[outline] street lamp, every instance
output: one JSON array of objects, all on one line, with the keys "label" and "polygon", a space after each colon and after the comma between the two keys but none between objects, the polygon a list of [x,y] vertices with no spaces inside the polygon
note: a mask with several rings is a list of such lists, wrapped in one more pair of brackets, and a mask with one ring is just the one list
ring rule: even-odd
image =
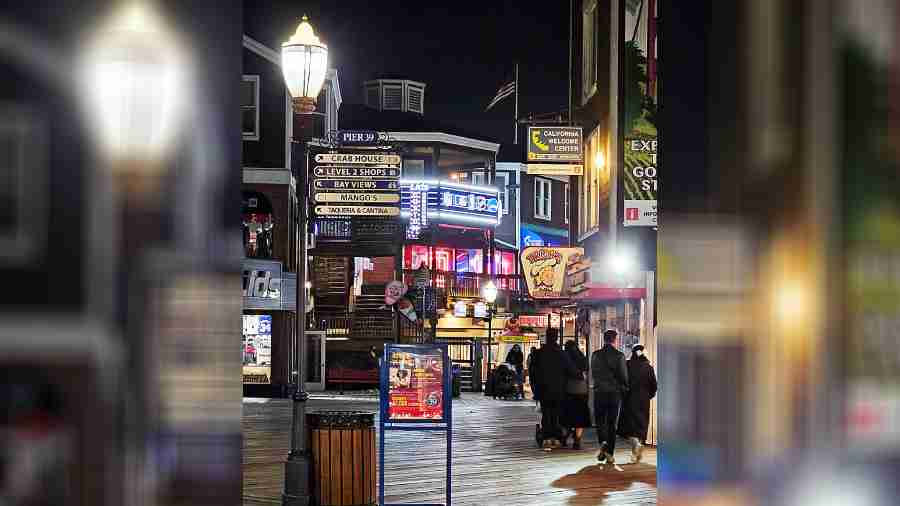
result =
[{"label": "street lamp", "polygon": [[[117,278],[115,320],[122,330],[136,367],[132,367],[126,389],[127,401],[135,400],[136,409],[128,411],[124,424],[133,428],[125,440],[125,454],[136,451],[146,467],[149,454],[145,443],[161,422],[151,406],[157,401],[149,396],[158,388],[159,376],[146,375],[142,372],[157,365],[150,362],[155,355],[153,340],[142,339],[140,321],[131,322],[144,312],[129,302],[137,299],[128,296],[136,287],[142,296],[147,295],[146,286],[132,280],[129,275],[140,264],[141,253],[161,237],[161,222],[158,201],[161,194],[161,184],[167,168],[166,159],[172,152],[182,121],[184,98],[188,82],[186,57],[175,35],[147,3],[136,1],[115,10],[106,22],[91,33],[79,48],[76,65],[76,87],[82,100],[89,133],[95,138],[97,150],[116,190],[112,195],[119,200],[115,215],[120,232],[118,261],[113,269]],[[125,476],[126,482],[144,479],[155,471],[148,466],[132,476]],[[127,493],[142,489],[142,483],[123,484]]]},{"label": "street lamp", "polygon": [[319,40],[305,14],[294,35],[286,42],[282,44],[282,68],[286,84],[291,93],[294,111],[298,113],[310,113],[316,110],[316,100],[324,83],[328,62],[327,56],[328,52],[327,46]]},{"label": "street lamp", "polygon": [[[305,15],[293,36],[282,45],[282,69],[286,85],[291,94],[294,114],[307,115],[315,111],[317,98],[325,79],[328,63],[328,49],[315,34]],[[296,383],[292,397],[293,403],[291,441],[291,450],[285,464],[285,478],[282,505],[306,506],[309,502],[309,457],[306,447],[305,404],[309,396],[305,391],[302,371],[306,345],[306,290],[297,290],[297,326],[295,347],[297,359]],[[302,225],[299,240],[301,257],[298,268],[298,286],[307,286],[306,276],[307,260],[307,223],[308,192],[303,190],[301,200],[299,218]],[[304,141],[295,137],[291,141],[294,148]],[[305,157],[308,172],[308,151]],[[303,188],[308,183],[304,177]],[[300,157],[291,157],[295,160]]]},{"label": "street lamp", "polygon": [[498,290],[496,285],[492,279],[489,279],[486,284],[482,287],[482,295],[486,302],[488,307],[488,348],[487,359],[488,367],[488,375],[490,376],[492,361],[492,324],[494,313],[494,304],[498,294]]}]

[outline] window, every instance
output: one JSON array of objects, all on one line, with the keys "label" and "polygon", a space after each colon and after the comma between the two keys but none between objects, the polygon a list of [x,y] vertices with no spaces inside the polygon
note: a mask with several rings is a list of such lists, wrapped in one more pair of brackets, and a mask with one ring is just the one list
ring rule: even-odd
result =
[{"label": "window", "polygon": [[373,85],[367,86],[366,91],[366,105],[372,108],[379,108],[379,103],[380,99],[379,94],[379,85]]},{"label": "window", "polygon": [[414,86],[408,86],[408,111],[423,114],[424,89]]},{"label": "window", "polygon": [[534,217],[546,220],[551,220],[551,180],[540,178],[535,178],[535,182],[534,195],[535,199],[534,206],[535,208]]},{"label": "window", "polygon": [[582,99],[585,104],[591,98],[597,89],[598,67],[599,40],[597,30],[599,26],[599,12],[597,0],[587,0],[584,4],[583,16],[582,47]]},{"label": "window", "polygon": [[472,185],[486,185],[486,176],[484,172],[472,172]]},{"label": "window", "polygon": [[569,213],[570,203],[569,188],[569,184],[564,184],[564,221],[567,225],[569,222]]},{"label": "window", "polygon": [[605,138],[601,138],[599,126],[588,137],[585,148],[585,156],[584,175],[579,177],[578,186],[581,197],[579,201],[579,210],[577,218],[579,235],[583,236],[598,229],[600,225],[600,218],[601,210],[609,211],[609,203],[610,182]]},{"label": "window", "polygon": [[382,89],[384,94],[383,100],[383,110],[401,110],[403,103],[403,89],[402,85],[384,85]]},{"label": "window", "polygon": [[242,135],[244,140],[259,140],[259,75],[244,75],[242,85]]},{"label": "window", "polygon": [[496,185],[499,191],[499,196],[501,203],[503,214],[509,214],[508,191],[507,187],[509,175],[507,172],[496,172]]},{"label": "window", "polygon": [[417,179],[424,178],[425,174],[425,160],[419,159],[403,159],[403,170],[402,177],[405,179]]}]

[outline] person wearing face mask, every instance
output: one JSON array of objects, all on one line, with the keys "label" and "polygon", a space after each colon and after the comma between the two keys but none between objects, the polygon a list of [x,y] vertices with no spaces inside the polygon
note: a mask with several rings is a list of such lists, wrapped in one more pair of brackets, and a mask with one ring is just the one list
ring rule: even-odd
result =
[{"label": "person wearing face mask", "polygon": [[619,435],[629,441],[632,447],[632,460],[635,464],[641,461],[643,449],[647,436],[650,414],[650,402],[657,392],[657,381],[653,367],[645,355],[643,345],[633,346],[631,358],[627,361],[627,365],[630,388],[624,399],[623,412],[619,427]]}]

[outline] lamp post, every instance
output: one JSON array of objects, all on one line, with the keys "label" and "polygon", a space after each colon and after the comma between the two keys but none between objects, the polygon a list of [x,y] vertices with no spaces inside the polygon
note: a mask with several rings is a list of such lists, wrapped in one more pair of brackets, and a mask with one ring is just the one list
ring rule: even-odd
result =
[{"label": "lamp post", "polygon": [[[282,45],[282,69],[286,85],[292,97],[292,104],[295,115],[309,115],[315,111],[317,98],[324,83],[328,62],[328,49],[315,34],[305,15],[293,36]],[[297,360],[296,384],[292,397],[293,402],[291,440],[291,450],[285,463],[285,478],[282,504],[286,506],[307,506],[310,500],[309,481],[309,458],[306,446],[305,404],[309,397],[304,388],[303,369],[306,344],[306,289],[298,289],[295,348]],[[301,225],[299,241],[300,259],[298,266],[298,287],[306,287],[307,253],[307,216],[308,198],[307,185],[309,154],[307,148],[304,152],[306,174],[302,178],[302,192],[299,217]],[[291,141],[294,148],[305,141],[294,136]]]},{"label": "lamp post", "polygon": [[[186,77],[188,65],[174,33],[169,30],[161,17],[144,2],[132,2],[113,12],[105,24],[84,41],[79,54],[77,84],[101,161],[114,186],[118,239],[118,261],[114,268],[116,284],[112,318],[122,331],[130,363],[125,377],[126,407],[132,400],[136,409],[126,409],[123,455],[126,461],[134,458],[141,471],[124,476],[124,503],[147,499],[135,497],[149,492],[145,486],[154,470],[145,466],[147,437],[160,423],[150,405],[156,401],[149,397],[159,379],[150,376],[150,361],[157,354],[152,340],[144,339],[141,322],[131,320],[142,317],[143,313],[128,302],[141,299],[128,296],[146,287],[135,284],[130,275],[140,266],[141,254],[161,238],[160,198],[162,181],[167,171],[166,159],[172,152],[182,121],[183,94],[189,81]],[[145,483],[130,482],[145,478]]]},{"label": "lamp post", "polygon": [[488,351],[487,355],[488,371],[488,376],[490,378],[492,362],[492,323],[495,309],[494,306],[498,293],[497,287],[493,280],[489,279],[486,284],[482,287],[482,295],[486,302],[488,307]]}]

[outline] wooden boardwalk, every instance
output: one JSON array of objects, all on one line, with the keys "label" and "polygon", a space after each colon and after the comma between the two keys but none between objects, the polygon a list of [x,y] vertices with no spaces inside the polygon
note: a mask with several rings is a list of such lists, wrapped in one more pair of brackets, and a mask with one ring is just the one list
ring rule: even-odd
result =
[{"label": "wooden boardwalk", "polygon": [[[641,464],[627,464],[631,452],[620,444],[616,457],[622,464],[623,473],[596,463],[596,443],[593,430],[585,434],[585,450],[577,451],[561,449],[546,453],[536,448],[533,437],[538,414],[533,411],[533,401],[496,401],[479,394],[467,394],[454,402],[453,473],[452,505],[608,505],[656,504],[656,451],[648,448]],[[248,401],[243,405],[243,493],[245,505],[279,504],[283,485],[283,463],[289,450],[290,400]],[[390,432],[386,454],[386,501],[390,503],[443,502],[445,484],[444,467],[445,436],[441,433]],[[349,393],[344,399],[314,398],[309,405],[310,410],[329,409],[377,410],[377,400],[353,397]]]}]

